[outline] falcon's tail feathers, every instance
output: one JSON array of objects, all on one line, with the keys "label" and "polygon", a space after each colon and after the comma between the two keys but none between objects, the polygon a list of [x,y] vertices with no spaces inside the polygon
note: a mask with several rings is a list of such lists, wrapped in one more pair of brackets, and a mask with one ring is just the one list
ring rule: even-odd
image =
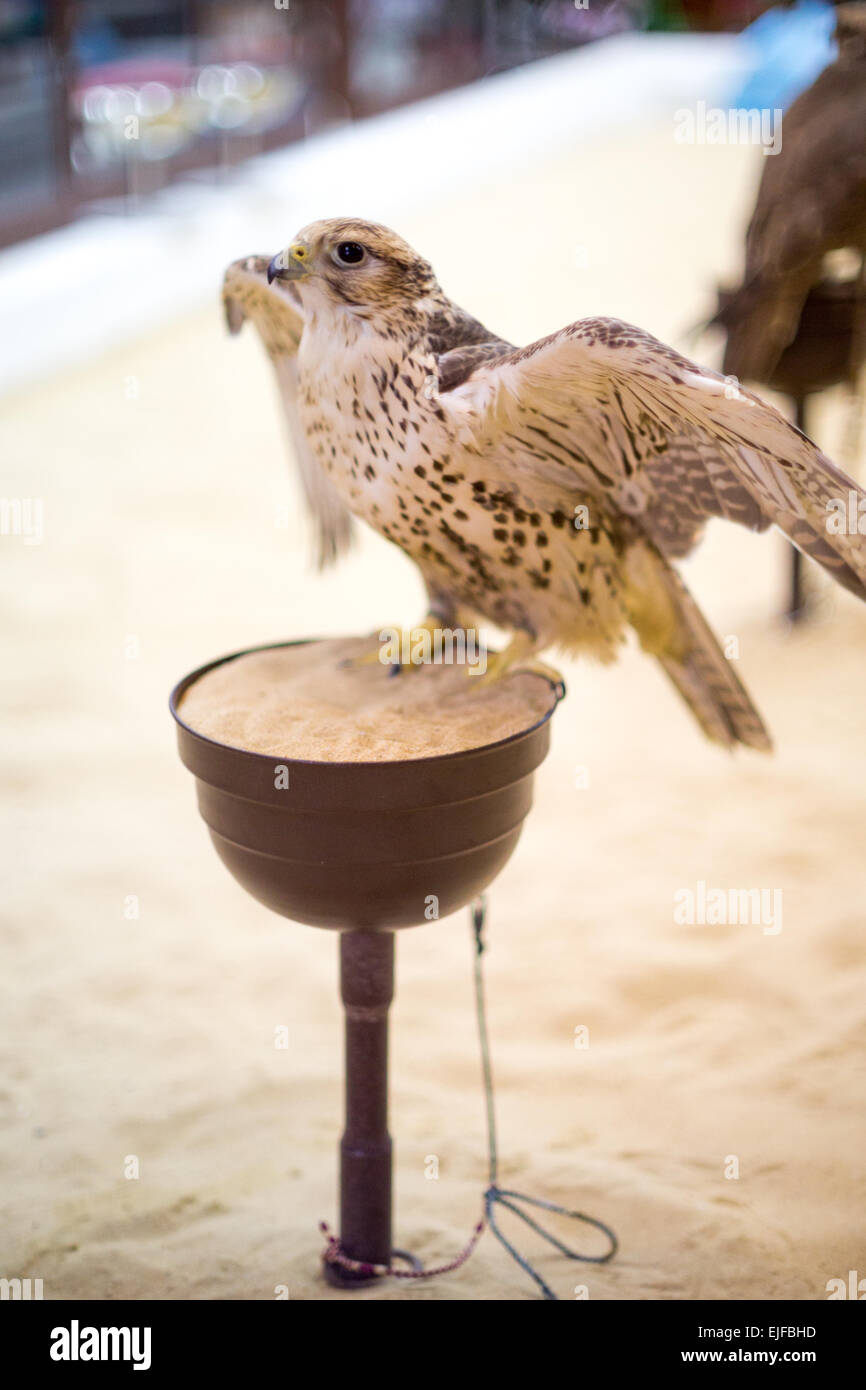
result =
[{"label": "falcon's tail feathers", "polygon": [[642,597],[633,608],[631,619],[643,647],[656,656],[709,739],[731,748],[739,744],[761,751],[772,751],[772,741],[760,715],[694,600],[676,571],[654,550],[642,557],[650,562],[645,574],[652,577],[650,588],[642,588]]}]

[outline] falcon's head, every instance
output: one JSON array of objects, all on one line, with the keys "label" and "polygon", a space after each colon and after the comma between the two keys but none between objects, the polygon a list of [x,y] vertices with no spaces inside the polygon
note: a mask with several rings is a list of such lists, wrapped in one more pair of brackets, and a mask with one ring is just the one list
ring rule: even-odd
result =
[{"label": "falcon's head", "polygon": [[431,267],[399,236],[387,227],[359,219],[335,218],[311,223],[301,231],[288,247],[274,256],[268,267],[268,280],[291,281],[298,287],[302,300],[313,309],[317,298],[339,304],[363,316],[405,309],[439,290]]}]

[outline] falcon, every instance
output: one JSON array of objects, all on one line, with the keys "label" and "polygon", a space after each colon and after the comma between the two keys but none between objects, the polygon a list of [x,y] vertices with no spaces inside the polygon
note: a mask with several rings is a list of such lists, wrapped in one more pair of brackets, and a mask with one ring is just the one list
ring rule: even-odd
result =
[{"label": "falcon", "polygon": [[[840,6],[836,22],[837,57],[784,114],[781,152],[766,159],[754,212],[747,232],[744,276],[741,288],[726,296],[714,321],[728,331],[723,371],[743,381],[770,383],[782,353],[793,341],[809,291],[824,281],[827,257],[847,252],[857,265],[861,294],[866,295],[866,45],[866,2]],[[859,323],[852,349],[850,375],[855,378],[862,354],[866,323]]]},{"label": "falcon", "polygon": [[774,524],[846,588],[866,599],[866,541],[849,527],[829,527],[828,516],[853,497],[866,514],[866,494],[775,409],[714,372],[703,369],[640,329],[614,319],[584,318],[526,347],[513,347],[445,297],[429,264],[390,229],[354,217],[313,222],[271,260],[258,255],[235,261],[225,273],[224,300],[229,328],[237,333],[247,317],[254,323],[274,366],[308,502],[318,525],[320,563],[333,561],[350,543],[354,517],[360,517],[415,560],[430,599],[426,628],[468,627],[481,619],[508,630],[512,639],[490,662],[484,681],[531,662],[549,646],[611,662],[632,628],[644,649],[657,658],[709,738],[725,745],[771,746],[763,722],[673,564],[695,548],[710,518],[722,517],[760,531]]}]

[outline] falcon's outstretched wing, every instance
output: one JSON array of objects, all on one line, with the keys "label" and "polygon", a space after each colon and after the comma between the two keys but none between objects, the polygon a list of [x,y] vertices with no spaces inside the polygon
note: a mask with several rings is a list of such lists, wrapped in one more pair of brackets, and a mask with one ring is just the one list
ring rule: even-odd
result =
[{"label": "falcon's outstretched wing", "polygon": [[866,512],[866,493],[773,407],[686,359],[642,330],[613,319],[585,319],[527,347],[503,355],[475,370],[463,384],[440,397],[479,449],[507,454],[515,481],[545,487],[548,496],[626,516],[669,557],[684,556],[696,545],[708,517],[723,517],[759,530],[775,523],[790,540],[860,598],[866,599],[866,540],[862,535],[834,532],[827,525],[854,492]]},{"label": "falcon's outstretched wing", "polygon": [[255,325],[275,370],[282,404],[309,509],[318,527],[318,562],[320,569],[333,562],[350,546],[354,531],[352,515],[310,451],[297,414],[297,353],[304,322],[300,303],[291,286],[279,281],[267,284],[268,257],[248,256],[232,263],[224,274],[223,299],[228,327],[233,334],[238,333],[248,317]]},{"label": "falcon's outstretched wing", "polygon": [[428,319],[428,343],[435,357],[439,374],[439,391],[448,391],[460,384],[483,363],[513,350],[514,345],[492,333],[479,321],[451,301],[444,300]]}]

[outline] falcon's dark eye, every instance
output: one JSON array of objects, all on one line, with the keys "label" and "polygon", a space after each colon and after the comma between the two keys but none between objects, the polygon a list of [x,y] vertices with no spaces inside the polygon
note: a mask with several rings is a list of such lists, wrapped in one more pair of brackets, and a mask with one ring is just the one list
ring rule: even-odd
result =
[{"label": "falcon's dark eye", "polygon": [[339,263],[347,265],[358,265],[365,259],[365,249],[361,244],[351,241],[346,241],[337,244],[335,251],[335,257]]}]

